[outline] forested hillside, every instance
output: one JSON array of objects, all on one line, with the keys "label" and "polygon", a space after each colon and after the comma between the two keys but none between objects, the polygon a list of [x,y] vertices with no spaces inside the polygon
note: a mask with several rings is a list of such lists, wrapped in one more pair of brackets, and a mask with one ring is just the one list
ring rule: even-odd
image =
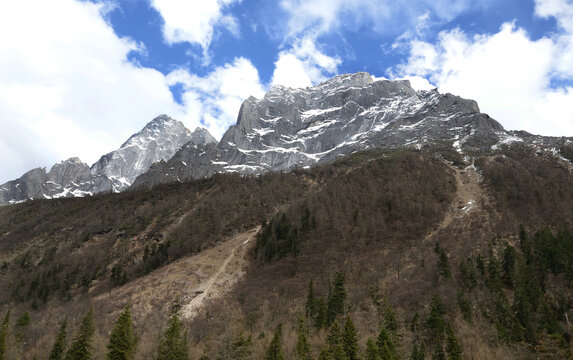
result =
[{"label": "forested hillside", "polygon": [[493,359],[559,359],[572,357],[570,320],[573,306],[573,165],[567,159],[517,146],[463,158],[457,152],[434,147],[417,150],[375,150],[358,153],[312,169],[252,176],[219,174],[207,179],[159,186],[152,189],[71,199],[38,200],[0,208],[0,318],[0,359],[80,359],[85,348],[92,358],[135,359]]}]

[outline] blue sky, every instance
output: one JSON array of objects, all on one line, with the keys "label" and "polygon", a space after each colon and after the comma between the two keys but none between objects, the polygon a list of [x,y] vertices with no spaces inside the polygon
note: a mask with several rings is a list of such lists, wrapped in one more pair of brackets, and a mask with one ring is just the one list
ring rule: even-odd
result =
[{"label": "blue sky", "polygon": [[19,0],[0,4],[0,126],[0,183],[17,177],[29,169],[40,166],[49,167],[57,161],[76,156],[91,165],[103,154],[111,151],[158,114],[164,113],[184,122],[189,129],[206,126],[217,139],[234,122],[241,103],[248,96],[262,97],[273,85],[301,87],[314,85],[337,74],[366,71],[378,78],[410,79],[416,89],[434,88],[478,101],[481,110],[501,122],[506,129],[521,129],[545,135],[573,136],[573,0],[352,0],[50,0]]}]

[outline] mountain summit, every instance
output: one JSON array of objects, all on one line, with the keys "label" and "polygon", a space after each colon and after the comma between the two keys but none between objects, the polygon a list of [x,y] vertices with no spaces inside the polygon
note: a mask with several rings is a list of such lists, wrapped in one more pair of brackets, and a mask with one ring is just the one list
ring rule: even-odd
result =
[{"label": "mountain summit", "polygon": [[238,172],[244,174],[255,174],[267,171],[287,171],[295,167],[308,167],[327,162],[360,150],[379,147],[390,148],[418,148],[434,145],[453,147],[459,153],[484,150],[513,142],[533,141],[550,145],[560,141],[556,138],[538,137],[522,132],[506,131],[498,122],[481,112],[476,102],[449,94],[440,94],[437,89],[429,91],[415,91],[408,81],[375,80],[366,72],[337,76],[316,86],[300,89],[281,86],[273,87],[261,100],[250,96],[241,106],[236,125],[230,127],[217,146],[184,146],[170,161],[155,164],[135,181],[133,186],[152,186],[159,183],[206,177],[218,172]]},{"label": "mountain summit", "polygon": [[0,205],[25,201],[31,199],[53,198],[75,196],[84,196],[102,192],[119,192],[127,189],[138,176],[148,170],[151,165],[156,162],[169,160],[183,145],[190,143],[203,145],[217,142],[206,129],[198,128],[192,133],[181,122],[164,115],[160,115],[152,120],[140,131],[129,138],[120,148],[102,156],[97,162],[90,167],[77,158],[72,158],[56,164],[47,173],[45,168],[39,168],[31,170],[18,179],[0,185]]},{"label": "mountain summit", "polygon": [[219,143],[204,129],[199,128],[191,133],[182,123],[164,115],[157,116],[139,132],[130,137],[120,148],[103,156],[86,172],[86,165],[69,160],[52,171],[66,175],[62,177],[47,174],[45,169],[34,169],[18,179],[0,186],[0,205],[29,199],[68,196],[81,196],[102,192],[119,192],[131,187],[149,187],[157,184],[207,177],[217,173],[259,174],[268,171],[287,171],[297,167],[307,168],[362,150],[373,148],[420,148],[430,146],[449,147],[464,156],[476,151],[487,151],[516,142],[552,151],[571,139],[537,136],[521,131],[507,131],[495,120],[481,112],[476,102],[450,94],[440,94],[437,89],[426,91],[415,91],[407,80],[392,81],[372,78],[368,73],[360,72],[338,76],[312,87],[302,88],[274,87],[261,99],[250,97],[244,101],[238,114],[237,123],[228,129]]}]

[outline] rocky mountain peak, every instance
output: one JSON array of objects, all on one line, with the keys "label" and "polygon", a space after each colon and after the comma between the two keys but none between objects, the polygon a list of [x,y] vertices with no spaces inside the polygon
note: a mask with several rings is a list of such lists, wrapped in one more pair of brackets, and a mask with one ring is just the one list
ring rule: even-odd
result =
[{"label": "rocky mountain peak", "polygon": [[149,171],[136,180],[134,186],[150,186],[158,183],[206,177],[219,172],[238,172],[244,174],[253,174],[269,171],[287,171],[295,167],[308,167],[333,160],[360,150],[378,147],[392,148],[405,147],[421,148],[427,146],[448,144],[461,153],[476,151],[490,150],[498,144],[524,140],[504,130],[500,123],[481,112],[476,102],[450,94],[440,94],[437,89],[429,91],[415,91],[408,80],[395,81],[380,79],[373,79],[367,72],[340,75],[315,86],[299,89],[280,86],[273,87],[262,99],[251,97],[244,101],[239,112],[236,125],[230,127],[216,147],[185,146],[170,161],[152,166]]},{"label": "rocky mountain peak", "polygon": [[18,179],[9,182],[0,186],[0,205],[40,198],[52,198],[72,196],[82,196],[111,191],[116,192],[122,191],[129,187],[138,176],[146,171],[155,162],[168,160],[181,148],[187,143],[205,145],[217,142],[206,129],[199,128],[192,133],[180,122],[165,115],[159,115],[144,126],[141,131],[131,136],[120,148],[102,156],[91,168],[77,157],[62,161],[52,166],[48,173],[45,168],[39,168],[28,172]]},{"label": "rocky mountain peak", "polygon": [[190,141],[195,144],[200,145],[205,145],[213,143],[217,143],[217,141],[209,132],[206,128],[201,127],[197,127],[191,134],[190,136],[191,140]]}]

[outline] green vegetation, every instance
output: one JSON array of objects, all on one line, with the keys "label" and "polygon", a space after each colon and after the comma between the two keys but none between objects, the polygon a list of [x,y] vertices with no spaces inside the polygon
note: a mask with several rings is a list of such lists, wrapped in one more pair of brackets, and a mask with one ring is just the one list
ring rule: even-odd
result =
[{"label": "green vegetation", "polygon": [[56,338],[49,355],[48,360],[62,360],[64,356],[66,346],[67,326],[67,320],[64,320],[60,326],[60,330]]},{"label": "green vegetation", "polygon": [[130,309],[128,305],[120,315],[110,335],[109,342],[107,346],[108,350],[106,357],[107,360],[129,360],[134,359],[136,346],[136,339],[134,335]]},{"label": "green vegetation", "polygon": [[177,315],[173,314],[169,320],[168,325],[159,342],[156,360],[189,360],[188,349],[188,332],[183,328],[183,324]]},{"label": "green vegetation", "polygon": [[64,358],[66,360],[89,360],[91,357],[91,344],[93,335],[95,331],[94,322],[94,313],[92,307],[84,317],[77,332],[72,341],[68,349]]},{"label": "green vegetation", "polygon": [[265,355],[264,360],[284,360],[284,356],[282,346],[282,324],[279,324],[276,329],[270,344],[267,350]]}]

